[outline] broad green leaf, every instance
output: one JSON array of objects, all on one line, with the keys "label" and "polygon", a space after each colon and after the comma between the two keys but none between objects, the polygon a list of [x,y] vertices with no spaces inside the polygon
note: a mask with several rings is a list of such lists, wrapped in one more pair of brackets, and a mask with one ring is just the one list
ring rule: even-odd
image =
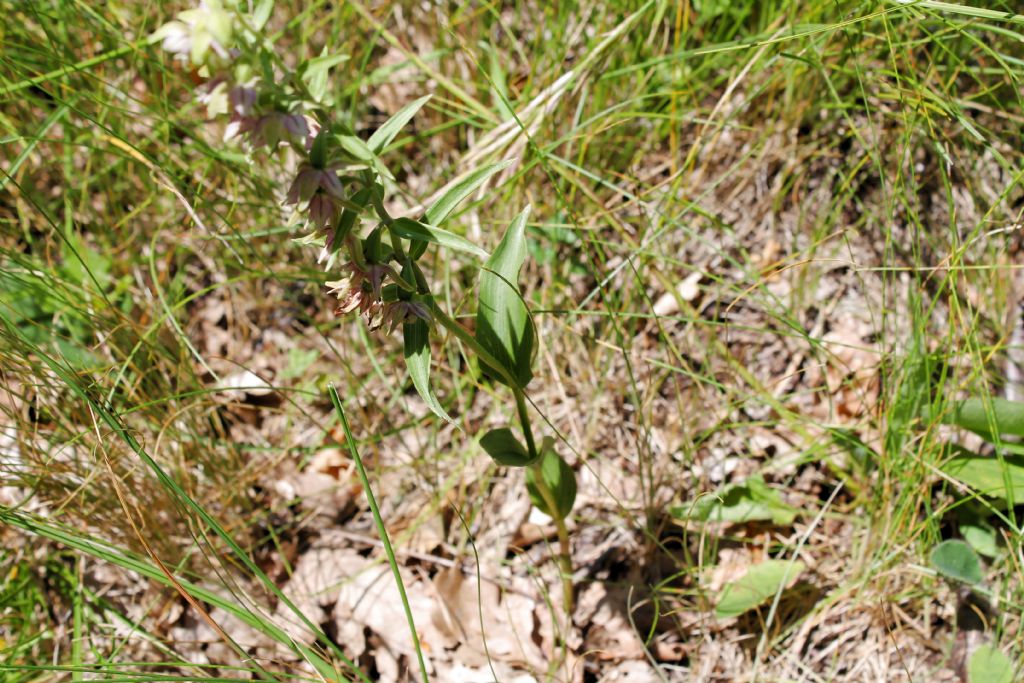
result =
[{"label": "broad green leaf", "polygon": [[481,439],[480,444],[493,460],[502,465],[516,467],[523,467],[532,463],[531,459],[526,449],[508,428],[499,428],[490,431]]},{"label": "broad green leaf", "polygon": [[958,403],[953,411],[946,417],[945,421],[990,438],[993,425],[997,434],[1024,436],[1024,403],[993,397],[984,400],[980,398],[971,398]]},{"label": "broad green leaf", "polygon": [[455,424],[453,419],[445,412],[431,390],[429,384],[430,360],[429,329],[426,321],[419,319],[403,324],[404,348],[404,355],[410,376],[417,391],[432,412],[450,423]]},{"label": "broad green leaf", "polygon": [[[577,489],[574,471],[557,453],[551,445],[547,443],[543,446],[539,464],[529,467],[526,472],[526,483],[528,492],[534,506],[542,512],[553,518],[565,519],[574,505]],[[546,485],[554,500],[555,510],[551,510],[538,485],[538,474]]]},{"label": "broad green leaf", "polygon": [[62,247],[64,262],[60,268],[67,277],[76,284],[92,289],[97,285],[105,290],[110,281],[111,259],[103,253],[95,250],[72,233],[68,233]]},{"label": "broad green leaf", "polygon": [[424,215],[424,222],[433,225],[440,225],[449,216],[459,203],[467,197],[493,175],[511,165],[515,160],[507,160],[479,168],[459,180],[429,206]]},{"label": "broad green leaf", "polygon": [[392,116],[374,132],[368,140],[367,145],[374,153],[379,154],[389,145],[404,127],[426,103],[432,97],[428,95],[408,104]]},{"label": "broad green leaf", "polygon": [[1024,443],[1003,441],[999,445],[999,450],[1007,454],[1019,455],[1024,456]]},{"label": "broad green leaf", "polygon": [[968,662],[967,670],[969,683],[1013,683],[1015,678],[1013,662],[1001,651],[994,646],[985,644],[978,647],[972,654]]},{"label": "broad green leaf", "polygon": [[998,538],[995,529],[988,523],[981,521],[975,523],[963,523],[959,525],[960,532],[966,542],[979,554],[991,558],[997,557],[999,553]]},{"label": "broad green leaf", "polygon": [[[532,366],[534,347],[534,330],[532,321],[517,284],[519,272],[527,254],[525,228],[530,209],[528,205],[512,222],[499,245],[486,263],[481,274],[479,299],[476,321],[476,338],[488,353],[508,371],[522,388],[532,380]],[[494,370],[488,373],[505,382]]]},{"label": "broad green leaf", "polygon": [[420,242],[432,243],[448,248],[469,253],[483,259],[487,258],[487,252],[468,240],[455,234],[432,225],[428,225],[412,219],[403,217],[395,220],[392,226],[393,231],[402,237]]},{"label": "broad green leaf", "polygon": [[792,523],[796,515],[796,510],[782,501],[779,492],[769,487],[760,475],[754,475],[742,484],[729,485],[719,494],[705,495],[691,505],[676,506],[671,509],[671,514],[677,518],[716,522],[725,522],[740,523],[752,521],[770,521],[775,524],[784,526]]},{"label": "broad green leaf", "polygon": [[1012,489],[1012,497],[1015,502],[1024,501],[1024,457],[1017,455],[1006,455],[1001,460],[994,456],[983,456],[966,451],[962,451],[939,468],[950,477],[968,486],[981,494],[1004,500],[1008,498],[1007,479]]},{"label": "broad green leaf", "polygon": [[716,614],[720,619],[738,616],[770,600],[779,592],[792,584],[806,568],[802,561],[776,560],[767,560],[751,567],[743,577],[725,586],[722,591],[716,609]]},{"label": "broad green leaf", "polygon": [[73,339],[57,338],[53,341],[58,354],[70,367],[84,371],[95,368],[101,364],[100,360],[94,353],[79,342]]},{"label": "broad green leaf", "polygon": [[939,573],[946,577],[972,585],[980,584],[984,578],[980,560],[977,554],[966,542],[959,540],[947,540],[934,547],[930,556],[931,563]]}]

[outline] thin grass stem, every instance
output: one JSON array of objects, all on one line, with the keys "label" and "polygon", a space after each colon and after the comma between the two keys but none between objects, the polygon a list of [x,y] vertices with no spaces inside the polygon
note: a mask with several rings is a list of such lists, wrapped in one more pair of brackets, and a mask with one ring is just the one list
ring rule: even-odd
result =
[{"label": "thin grass stem", "polygon": [[348,447],[356,466],[373,517],[390,565],[403,606],[417,658],[423,683],[429,683],[425,661],[408,597],[393,548],[370,484],[367,473],[359,453],[345,412],[334,384],[330,383],[328,389],[331,399],[342,426]]}]

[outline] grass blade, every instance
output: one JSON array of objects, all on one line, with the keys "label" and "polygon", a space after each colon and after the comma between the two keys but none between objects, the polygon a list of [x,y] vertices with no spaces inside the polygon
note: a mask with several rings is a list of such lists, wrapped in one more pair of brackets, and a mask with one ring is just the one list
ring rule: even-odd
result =
[{"label": "grass blade", "polygon": [[422,650],[407,594],[399,569],[396,557],[372,490],[364,465],[359,455],[345,412],[333,382],[328,388],[331,399],[343,429],[349,449],[354,461],[382,542],[399,592],[410,631],[411,637],[417,656],[421,677],[424,683],[429,683],[427,672]]}]

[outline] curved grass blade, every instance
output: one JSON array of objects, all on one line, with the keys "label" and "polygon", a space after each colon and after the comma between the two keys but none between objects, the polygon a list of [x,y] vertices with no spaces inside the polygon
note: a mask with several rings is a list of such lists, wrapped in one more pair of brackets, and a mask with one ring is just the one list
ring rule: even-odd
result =
[{"label": "curved grass blade", "polygon": [[411,219],[403,217],[396,219],[391,226],[393,231],[400,236],[414,241],[430,243],[471,254],[485,260],[488,256],[487,252],[468,240],[446,230]]},{"label": "curved grass blade", "polygon": [[[148,579],[173,588],[172,578],[156,567],[152,562],[106,541],[83,536],[80,531],[66,528],[49,520],[36,517],[25,512],[0,506],[0,523],[33,535],[53,541],[100,560],[136,573]],[[313,649],[293,639],[287,632],[223,596],[184,577],[175,577],[175,581],[193,596],[238,618],[241,622],[266,635],[275,641],[290,648],[308,661],[329,681],[337,681],[337,671]],[[272,677],[273,672],[263,672]]]},{"label": "curved grass blade", "polygon": [[[299,609],[294,603],[255,562],[226,529],[202,506],[182,488],[137,440],[132,430],[124,423],[119,414],[110,409],[106,403],[94,397],[82,383],[75,372],[41,350],[37,350],[38,356],[71,391],[75,396],[87,404],[100,420],[116,434],[140,459],[181,508],[194,514],[226,544],[235,558],[272,594],[293,613],[326,648],[365,682],[369,680],[332,640]],[[311,661],[320,669],[328,670],[332,667],[311,650],[288,639],[280,642],[291,647],[300,647],[306,657],[315,656]],[[30,343],[1,311],[0,320],[12,336],[26,343]]]}]

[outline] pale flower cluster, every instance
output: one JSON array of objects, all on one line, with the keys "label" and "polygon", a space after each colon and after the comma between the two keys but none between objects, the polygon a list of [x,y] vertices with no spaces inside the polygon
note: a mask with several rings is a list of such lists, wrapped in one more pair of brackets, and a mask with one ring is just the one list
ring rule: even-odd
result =
[{"label": "pale flower cluster", "polygon": [[[195,68],[208,81],[199,89],[198,100],[206,106],[208,116],[228,115],[225,139],[240,138],[253,150],[263,149],[272,152],[283,144],[298,153],[302,160],[286,193],[285,204],[291,205],[314,231],[308,240],[322,242],[323,250],[319,260],[331,268],[336,252],[358,238],[338,234],[339,223],[347,207],[352,206],[339,173],[345,164],[332,160],[323,151],[324,139],[319,152],[313,151],[320,135],[329,136],[317,120],[305,113],[302,98],[290,89],[252,76],[254,70],[247,55],[235,44],[244,45],[237,10],[219,0],[204,0],[194,9],[183,11],[152,35],[177,59]],[[353,258],[342,265],[342,278],[328,283],[328,292],[339,300],[334,313],[341,315],[356,312],[364,316],[372,328],[386,326],[390,329],[414,319],[431,320],[429,307],[420,301],[384,296],[385,282],[402,282],[391,264],[368,262],[359,249],[350,249]]]}]

